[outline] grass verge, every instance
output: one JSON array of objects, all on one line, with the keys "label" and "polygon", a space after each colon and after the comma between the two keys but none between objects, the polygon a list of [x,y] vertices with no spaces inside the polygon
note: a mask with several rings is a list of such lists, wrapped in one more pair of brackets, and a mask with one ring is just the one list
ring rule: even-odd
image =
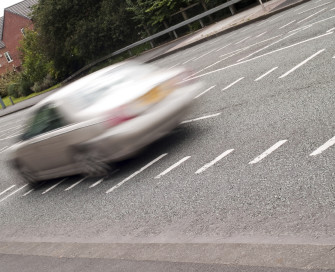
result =
[{"label": "grass verge", "polygon": [[[24,97],[15,98],[11,97],[15,105],[16,104],[23,101],[39,95],[53,90],[60,87],[61,85],[62,84],[57,84],[43,91],[37,93],[33,93],[29,95]],[[9,96],[2,98],[3,101],[6,106],[7,107],[12,105],[10,100]]]}]

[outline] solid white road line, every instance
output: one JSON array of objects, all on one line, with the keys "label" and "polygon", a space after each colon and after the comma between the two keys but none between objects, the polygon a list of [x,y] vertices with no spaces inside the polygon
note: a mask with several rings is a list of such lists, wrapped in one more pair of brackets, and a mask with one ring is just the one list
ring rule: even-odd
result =
[{"label": "solid white road line", "polygon": [[100,179],[89,187],[89,188],[93,188],[100,184],[100,183],[104,181],[104,178],[102,178]]},{"label": "solid white road line", "polygon": [[332,28],[326,31],[326,33],[331,32],[333,32],[335,30],[335,26],[334,28]]},{"label": "solid white road line", "polygon": [[331,11],[335,10],[335,8],[333,8],[329,11]]},{"label": "solid white road line", "polygon": [[303,65],[321,53],[326,49],[323,49],[319,51],[308,58],[294,67],[290,70],[278,78],[283,78],[285,77]]},{"label": "solid white road line", "polygon": [[3,147],[1,150],[0,148],[0,153],[4,151],[9,147],[7,146]]},{"label": "solid white road line", "polygon": [[188,123],[201,120],[210,118],[215,117],[221,115],[221,111],[220,113],[209,115],[193,119],[184,121],[180,123],[183,124]]},{"label": "solid white road line", "polygon": [[166,69],[169,70],[181,64],[179,63],[178,63]]},{"label": "solid white road line", "polygon": [[64,191],[69,191],[70,190],[79,184],[87,178],[85,177],[83,178],[77,182],[65,189]]},{"label": "solid white road line", "polygon": [[68,178],[65,178],[63,179],[49,188],[45,190],[42,194],[42,195],[47,193],[55,188],[67,179]]},{"label": "solid white road line", "polygon": [[313,14],[297,22],[297,24],[301,24],[300,23],[305,21],[314,16],[324,11],[325,10],[327,9],[325,8],[321,10],[317,12],[316,12]]},{"label": "solid white road line", "polygon": [[240,42],[235,43],[235,45],[236,45],[243,42],[244,41],[250,38],[252,36],[249,36],[245,38],[244,39],[239,41]]},{"label": "solid white road line", "polygon": [[0,200],[0,202],[4,201],[5,200],[16,193],[21,190],[27,186],[29,185],[27,184],[25,185],[24,185],[10,194]]},{"label": "solid white road line", "polygon": [[5,190],[0,193],[0,197],[2,195],[16,186],[17,185],[13,185],[11,186]]},{"label": "solid white road line", "polygon": [[119,183],[107,191],[106,192],[107,194],[113,191],[121,186],[126,182],[129,180],[142,172],[153,164],[155,163],[167,155],[167,153],[166,153],[164,154],[163,154],[158,157],[143,167],[139,170],[134,173]]},{"label": "solid white road line", "polygon": [[321,23],[328,20],[335,18],[335,14],[334,16],[331,16],[321,20],[315,22],[310,24],[309,26],[312,26],[316,24]]},{"label": "solid white road line", "polygon": [[250,48],[254,46],[268,41],[279,37],[283,35],[281,34],[276,36],[260,41],[255,43],[251,45],[247,46],[243,48],[238,49],[224,54],[220,56],[221,57],[219,58],[224,57],[228,55],[231,55],[232,53],[245,51],[245,50]]},{"label": "solid white road line", "polygon": [[325,3],[324,3],[320,5],[314,7],[306,10],[299,13],[297,14],[301,14],[309,11],[320,7],[328,4],[332,2],[327,2]]},{"label": "solid white road line", "polygon": [[11,130],[15,130],[20,128],[24,126],[22,125],[18,125],[20,126],[17,126],[3,130],[1,130],[1,133]]},{"label": "solid white road line", "polygon": [[154,178],[157,179],[158,179],[165,175],[172,170],[190,158],[192,156],[187,156],[180,160],[176,163],[171,166],[161,173]]},{"label": "solid white road line", "polygon": [[277,149],[286,142],[288,141],[286,140],[281,140],[260,155],[250,162],[249,163],[249,164],[253,164],[257,163],[266,157],[270,154]]},{"label": "solid white road line", "polygon": [[303,26],[292,30],[287,33],[290,33],[298,31],[302,31],[307,29],[311,27],[313,25],[305,25],[307,26]]},{"label": "solid white road line", "polygon": [[188,63],[188,62],[192,61],[198,57],[194,57],[184,62],[183,65]]},{"label": "solid white road line", "polygon": [[334,54],[333,59],[335,59],[335,55]]},{"label": "solid white road line", "polygon": [[311,156],[315,156],[320,154],[327,149],[335,144],[335,136],[329,140],[324,144],[317,149],[309,155]]},{"label": "solid white road line", "polygon": [[264,32],[256,36],[256,38],[263,36],[266,32],[267,34],[267,31]]},{"label": "solid white road line", "polygon": [[21,133],[19,134],[13,135],[0,139],[0,141],[6,140],[12,138],[16,137],[20,135],[21,135]]},{"label": "solid white road line", "polygon": [[238,79],[224,88],[221,90],[223,91],[228,89],[240,81],[244,79],[244,77],[242,77]]},{"label": "solid white road line", "polygon": [[232,44],[230,43],[218,49],[216,52],[218,52],[227,47]]},{"label": "solid white road line", "polygon": [[255,80],[255,81],[259,81],[260,80],[272,72],[278,68],[279,67],[275,67],[273,68],[262,75],[256,79]]},{"label": "solid white road line", "polygon": [[213,52],[213,51],[218,50],[216,48],[212,50],[211,50],[208,52],[207,52],[204,54],[194,59],[193,61],[196,61],[205,56]]},{"label": "solid white road line", "polygon": [[269,48],[269,47],[278,43],[288,38],[293,35],[297,34],[299,32],[294,32],[296,33],[292,33],[283,38],[276,41],[266,46],[261,48],[246,56],[238,60],[237,62],[243,61],[244,60],[262,51],[265,49]]},{"label": "solid white road line", "polygon": [[225,157],[229,154],[235,150],[233,149],[231,149],[226,151],[210,162],[206,164],[195,172],[197,174],[199,174],[203,172]]},{"label": "solid white road line", "polygon": [[32,189],[30,190],[21,196],[24,196],[22,197],[29,195],[32,191],[33,193],[34,189]]},{"label": "solid white road line", "polygon": [[212,89],[216,87],[216,85],[214,85],[210,87],[203,92],[196,96],[194,99],[196,99],[200,97]]},{"label": "solid white road line", "polygon": [[[228,56],[227,56],[224,58],[208,66],[207,66],[204,68],[196,72],[184,79],[185,80],[198,74],[209,68],[210,68],[227,59],[237,54],[238,54],[244,50],[245,49],[241,50],[240,50],[237,52]],[[225,55],[219,56],[221,57],[226,55],[228,54],[223,54]]]},{"label": "solid white road line", "polygon": [[291,24],[295,22],[297,20],[294,20],[290,22],[279,28],[280,29],[282,29]]},{"label": "solid white road line", "polygon": [[193,80],[199,78],[215,73],[220,72],[229,68],[230,68],[243,64],[250,62],[263,57],[266,56],[294,47],[298,45],[306,43],[314,40],[319,39],[326,36],[334,34],[332,33],[334,32],[330,32],[328,33],[327,33],[310,38],[288,46],[283,47],[253,58],[240,62],[230,65],[211,71],[197,76],[188,78],[189,79],[183,80],[186,81]]}]

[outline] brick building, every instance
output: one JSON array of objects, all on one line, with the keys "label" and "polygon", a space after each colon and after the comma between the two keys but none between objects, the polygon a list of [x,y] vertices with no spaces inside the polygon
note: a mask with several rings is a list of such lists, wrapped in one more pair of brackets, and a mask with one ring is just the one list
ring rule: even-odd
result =
[{"label": "brick building", "polygon": [[11,70],[19,70],[21,65],[20,56],[18,49],[20,40],[23,38],[25,28],[32,28],[33,24],[31,20],[31,7],[39,2],[37,0],[25,0],[9,7],[5,8],[3,17],[0,17],[0,74],[4,73]]}]

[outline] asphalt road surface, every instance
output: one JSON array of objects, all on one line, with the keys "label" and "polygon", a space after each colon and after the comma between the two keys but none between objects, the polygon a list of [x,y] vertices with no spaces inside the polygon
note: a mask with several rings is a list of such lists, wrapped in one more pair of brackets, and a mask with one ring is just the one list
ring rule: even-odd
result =
[{"label": "asphalt road surface", "polygon": [[185,121],[173,133],[150,146],[136,158],[119,164],[117,173],[101,179],[74,177],[51,181],[34,190],[17,183],[18,179],[5,164],[6,150],[15,140],[15,136],[21,132],[26,110],[1,118],[0,147],[0,241],[126,243],[297,243],[326,245],[335,243],[335,124],[335,2],[331,0],[314,0],[253,24],[159,60],[155,64],[168,69],[175,66],[186,66],[194,71],[193,76],[184,80],[199,80],[204,82],[203,92],[196,100],[196,105]]}]

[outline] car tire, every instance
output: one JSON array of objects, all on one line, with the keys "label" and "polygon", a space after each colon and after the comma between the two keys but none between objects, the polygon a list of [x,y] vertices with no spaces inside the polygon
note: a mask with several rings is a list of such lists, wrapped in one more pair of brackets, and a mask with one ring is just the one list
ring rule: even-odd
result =
[{"label": "car tire", "polygon": [[83,175],[91,177],[101,176],[105,176],[109,175],[112,170],[112,168],[109,164],[102,161],[95,157],[94,155],[87,152],[79,151],[77,150],[74,155],[74,159]]},{"label": "car tire", "polygon": [[26,166],[22,164],[18,164],[18,170],[21,177],[23,181],[23,182],[27,183],[30,187],[35,188],[39,183],[34,173],[31,169]]}]

